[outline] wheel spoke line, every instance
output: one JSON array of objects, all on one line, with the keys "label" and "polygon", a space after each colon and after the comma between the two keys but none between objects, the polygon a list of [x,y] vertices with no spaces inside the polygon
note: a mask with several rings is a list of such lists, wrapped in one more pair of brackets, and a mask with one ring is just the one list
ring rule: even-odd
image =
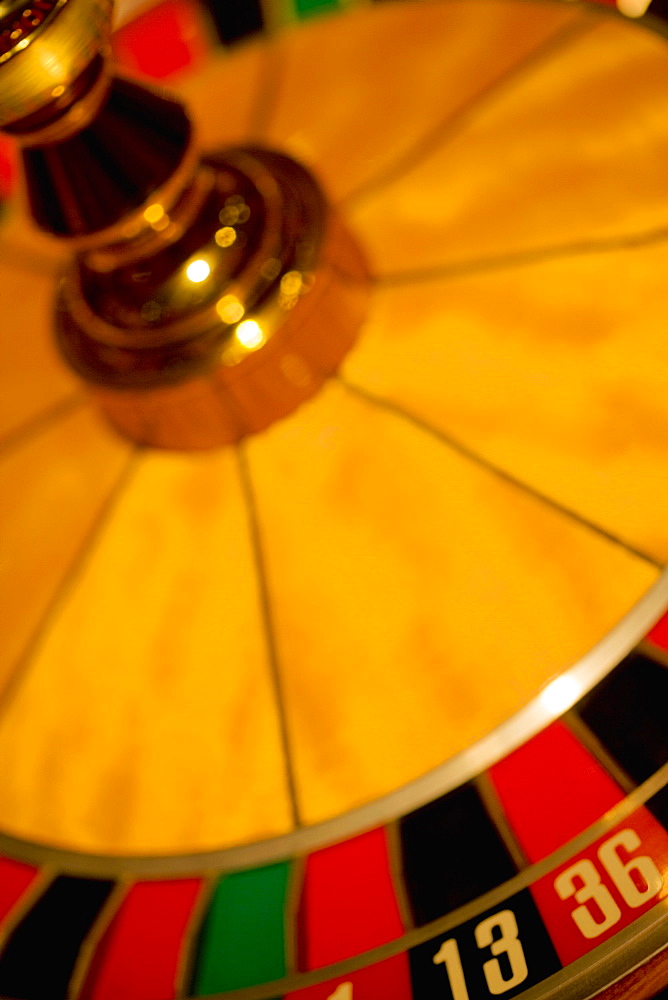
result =
[{"label": "wheel spoke line", "polygon": [[395,287],[451,279],[520,268],[557,260],[568,259],[605,253],[611,253],[659,245],[668,241],[668,225],[641,232],[537,248],[466,260],[420,269],[378,275],[375,280],[378,287]]},{"label": "wheel spoke line", "polygon": [[561,717],[577,739],[605,770],[627,796],[638,786],[623,769],[606,749],[599,739],[574,709],[570,709]]},{"label": "wheel spoke line", "polygon": [[24,651],[0,695],[0,718],[7,712],[29,672],[43,643],[54,625],[58,614],[63,607],[90,560],[112,518],[120,501],[130,486],[136,474],[142,449],[135,446],[131,450],[122,469],[64,574]]},{"label": "wheel spoke line", "polygon": [[266,563],[258,509],[247,452],[242,442],[236,448],[239,475],[248,522],[249,535],[257,582],[262,625],[264,632],[270,679],[277,713],[280,739],[284,761],[286,781],[294,826],[298,828],[303,825],[299,807],[294,761],[290,742],[285,693],[283,687]]},{"label": "wheel spoke line", "polygon": [[36,437],[50,430],[55,425],[86,403],[85,395],[77,391],[59,400],[31,417],[17,427],[8,432],[4,437],[0,438],[0,459],[1,459],[28,443]]},{"label": "wheel spoke line", "polygon": [[529,860],[507,817],[488,771],[483,771],[474,778],[472,783],[476,789],[485,811],[498,832],[507,852],[512,859],[518,872],[522,871],[530,866]]},{"label": "wheel spoke line", "polygon": [[417,414],[394,402],[378,395],[338,375],[337,379],[342,386],[371,405],[391,413],[407,422],[417,429],[427,434],[463,458],[481,468],[573,522],[593,532],[601,538],[619,547],[658,570],[663,570],[666,566],[652,554],[641,549],[575,510],[558,501],[517,477],[456,438],[434,426]]},{"label": "wheel spoke line", "polygon": [[562,53],[568,46],[596,28],[600,22],[584,11],[580,20],[559,29],[535,49],[485,86],[421,137],[393,163],[359,185],[340,200],[339,205],[346,209],[357,208],[362,201],[372,197],[407,174],[420,165],[434,153],[439,152],[462,133],[479,112],[483,110],[519,80],[546,64],[551,58]]}]

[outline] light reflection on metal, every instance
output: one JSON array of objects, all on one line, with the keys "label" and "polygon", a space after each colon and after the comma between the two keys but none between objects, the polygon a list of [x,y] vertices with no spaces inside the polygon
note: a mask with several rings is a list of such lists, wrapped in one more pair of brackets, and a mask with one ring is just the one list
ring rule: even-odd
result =
[{"label": "light reflection on metal", "polygon": [[200,283],[206,280],[209,276],[211,272],[211,266],[204,260],[199,258],[190,263],[186,269],[186,274],[189,280],[193,283]]},{"label": "light reflection on metal", "polygon": [[298,271],[293,270],[286,273],[281,280],[281,291],[287,296],[293,296],[299,294],[303,285],[303,281],[301,273]]},{"label": "light reflection on metal", "polygon": [[619,11],[627,17],[636,18],[642,17],[647,11],[650,4],[650,0],[617,0],[617,7]]},{"label": "light reflection on metal", "polygon": [[146,208],[143,214],[144,218],[149,224],[153,225],[161,219],[164,215],[164,208],[159,203],[154,203]]},{"label": "light reflection on metal", "polygon": [[225,206],[219,213],[219,220],[224,227],[232,226],[245,223],[250,218],[251,212],[250,208],[241,195],[232,195],[227,200]]},{"label": "light reflection on metal", "polygon": [[253,320],[245,320],[239,324],[236,330],[235,335],[238,341],[245,347],[249,349],[256,349],[264,343],[265,336],[259,324]]},{"label": "light reflection on metal", "polygon": [[141,318],[151,323],[156,322],[160,319],[162,311],[160,305],[155,300],[150,300],[143,305],[141,309]]},{"label": "light reflection on metal", "polygon": [[218,246],[225,248],[233,245],[236,240],[237,236],[236,230],[230,226],[224,226],[215,233],[215,241]]},{"label": "light reflection on metal", "polygon": [[170,218],[165,211],[162,205],[158,203],[153,203],[144,210],[143,215],[144,220],[149,224],[154,231],[159,232],[163,232],[170,224]]},{"label": "light reflection on metal", "polygon": [[261,268],[261,276],[268,280],[272,281],[276,279],[280,273],[281,269],[281,263],[279,259],[272,257],[265,261]]},{"label": "light reflection on metal", "polygon": [[305,283],[302,273],[296,270],[292,270],[283,275],[280,282],[279,303],[281,308],[287,310],[293,308],[297,303],[300,295],[306,291]]},{"label": "light reflection on metal", "polygon": [[245,310],[243,305],[235,295],[229,294],[221,298],[216,305],[216,310],[221,320],[229,325],[239,322],[243,317]]},{"label": "light reflection on metal", "polygon": [[565,674],[556,678],[545,687],[541,692],[538,699],[542,708],[550,715],[557,715],[567,710],[580,698],[584,691],[584,686],[577,678],[571,675]]}]

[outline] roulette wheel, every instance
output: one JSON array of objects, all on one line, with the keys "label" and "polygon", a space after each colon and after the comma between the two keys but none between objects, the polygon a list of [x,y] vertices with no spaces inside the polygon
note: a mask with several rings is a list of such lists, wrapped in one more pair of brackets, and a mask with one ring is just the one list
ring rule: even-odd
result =
[{"label": "roulette wheel", "polygon": [[[33,212],[50,230],[74,239],[76,258],[9,203],[0,234],[2,627],[0,728],[0,995],[15,1000],[148,1000],[208,996],[247,1000],[486,1000],[492,997],[655,997],[668,984],[668,578],[665,300],[668,53],[657,19],[630,20],[593,5],[526,0],[438,0],[364,5],[299,23],[226,52],[208,52],[172,85],[192,110],[202,149],[228,150],[203,159],[216,221],[204,237],[169,183],[184,161],[172,152],[190,129],[177,104],[96,71],[73,97],[53,60],[38,63],[54,101],[68,93],[66,136],[40,117],[43,92],[23,133],[5,110],[4,125],[21,139]],[[216,315],[215,366],[183,367],[157,386],[128,371],[123,350],[97,355],[105,375],[74,348],[101,318],[138,338],[210,309],[209,295]],[[104,5],[43,4],[24,26],[13,27],[0,62],[0,105],[24,101],[25,67],[67,17],[86,71],[108,31]],[[85,242],[144,170],[155,184],[137,200],[144,227]],[[92,135],[103,113],[107,124],[58,172],[70,136]],[[277,203],[280,244],[266,243]],[[130,93],[134,115],[118,109]]]}]

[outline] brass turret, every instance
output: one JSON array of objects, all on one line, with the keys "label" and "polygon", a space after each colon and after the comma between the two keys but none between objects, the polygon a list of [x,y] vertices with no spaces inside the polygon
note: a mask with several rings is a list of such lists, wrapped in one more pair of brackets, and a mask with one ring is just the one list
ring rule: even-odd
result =
[{"label": "brass turret", "polygon": [[112,9],[109,0],[38,0],[30,10],[13,2],[0,6],[0,124],[20,144],[29,205],[35,222],[44,230],[70,241],[75,255],[58,289],[55,322],[56,336],[65,359],[89,386],[109,419],[121,433],[140,443],[169,448],[206,448],[229,444],[262,429],[313,395],[338,366],[354,341],[365,311],[369,280],[364,260],[309,172],[289,158],[273,151],[246,148],[199,155],[189,116],[179,102],[115,73],[108,55]]}]

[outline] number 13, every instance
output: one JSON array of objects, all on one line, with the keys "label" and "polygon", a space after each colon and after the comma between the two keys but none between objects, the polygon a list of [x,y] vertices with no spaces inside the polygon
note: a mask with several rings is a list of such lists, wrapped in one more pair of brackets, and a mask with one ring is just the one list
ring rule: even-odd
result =
[{"label": "number 13", "polygon": [[[508,979],[504,979],[498,957],[492,958],[483,964],[483,972],[491,995],[500,995],[522,983],[529,975],[525,956],[518,934],[518,929],[515,914],[510,910],[504,910],[485,919],[475,929],[475,939],[479,948],[490,947],[493,956],[507,955],[512,976]],[[462,964],[456,939],[452,938],[444,941],[433,960],[434,964],[445,964],[454,1000],[469,1000]],[[494,938],[494,931],[497,927],[501,932],[500,937]]]}]

